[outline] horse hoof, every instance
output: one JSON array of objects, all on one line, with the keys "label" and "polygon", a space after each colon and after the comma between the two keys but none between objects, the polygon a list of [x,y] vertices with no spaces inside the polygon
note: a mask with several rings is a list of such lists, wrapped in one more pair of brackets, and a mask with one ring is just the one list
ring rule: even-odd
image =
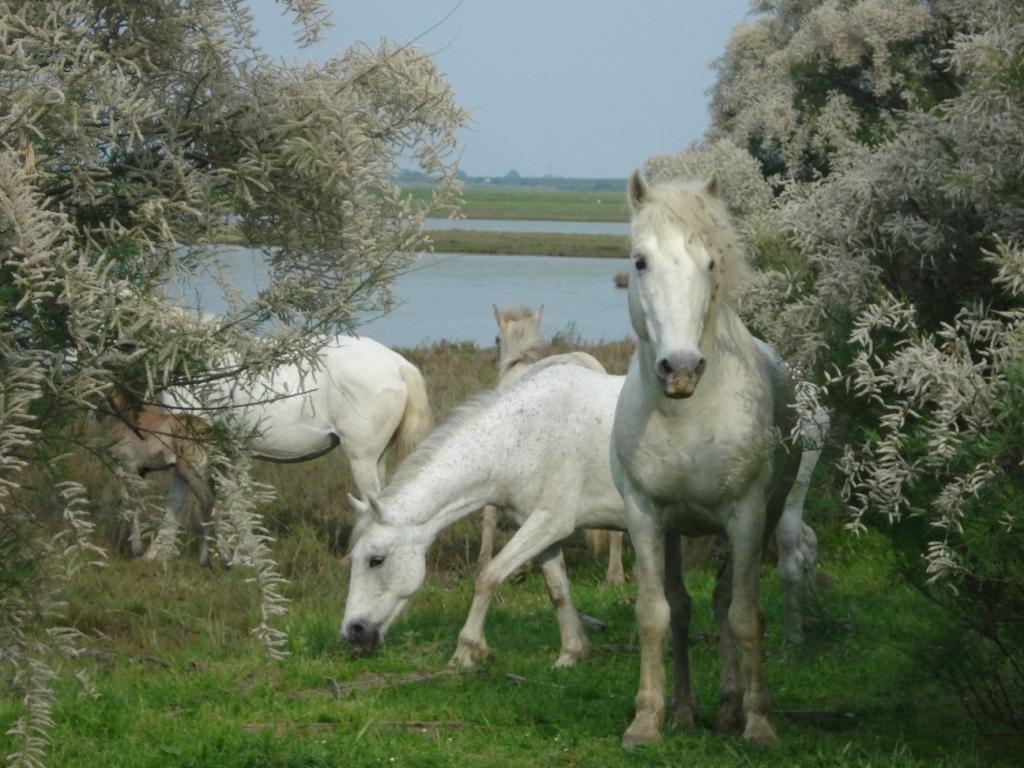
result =
[{"label": "horse hoof", "polygon": [[653,715],[644,715],[638,714],[622,737],[622,746],[627,749],[659,741],[661,737],[659,723]]},{"label": "horse hoof", "polygon": [[744,719],[741,709],[731,706],[723,706],[717,711],[714,723],[714,730],[719,733],[726,733],[741,730],[744,726]]},{"label": "horse hoof", "polygon": [[449,662],[449,666],[460,666],[465,669],[470,669],[488,660],[493,655],[486,644],[466,644],[460,643],[457,647]]},{"label": "horse hoof", "polygon": [[671,720],[673,729],[686,732],[696,732],[697,708],[695,704],[687,704],[687,705],[676,707],[673,712]]},{"label": "horse hoof", "polygon": [[575,665],[580,660],[585,657],[585,652],[579,651],[575,652],[565,652],[561,654],[553,664],[553,668],[567,668]]},{"label": "horse hoof", "polygon": [[605,580],[602,585],[603,588],[615,588],[623,586],[625,582],[624,576],[614,577],[615,578],[610,577]]},{"label": "horse hoof", "polygon": [[762,715],[751,715],[748,719],[743,734],[744,739],[760,746],[764,746],[768,747],[777,745],[778,738],[773,728],[766,717]]}]

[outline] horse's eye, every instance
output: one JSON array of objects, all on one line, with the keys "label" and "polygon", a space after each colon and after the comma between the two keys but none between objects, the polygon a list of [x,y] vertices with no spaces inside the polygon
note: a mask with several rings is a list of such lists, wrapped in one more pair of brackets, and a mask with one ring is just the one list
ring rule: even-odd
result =
[{"label": "horse's eye", "polygon": [[642,271],[646,270],[647,266],[646,258],[642,255],[635,258],[635,266],[638,271]]},{"label": "horse's eye", "polygon": [[378,567],[383,564],[385,560],[385,556],[379,555],[369,556],[369,567],[374,568]]},{"label": "horse's eye", "polygon": [[501,339],[500,335],[495,337],[495,345],[500,348],[501,344]]}]

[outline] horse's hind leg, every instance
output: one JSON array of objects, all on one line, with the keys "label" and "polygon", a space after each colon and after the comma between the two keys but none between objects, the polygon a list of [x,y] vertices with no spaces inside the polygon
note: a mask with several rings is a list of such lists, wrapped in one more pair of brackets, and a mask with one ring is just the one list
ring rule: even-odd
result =
[{"label": "horse's hind leg", "polygon": [[670,608],[671,643],[674,681],[671,719],[675,726],[687,730],[693,730],[696,724],[697,704],[692,692],[690,677],[688,637],[692,603],[683,580],[680,536],[674,533],[667,533],[665,537],[665,592]]},{"label": "horse's hind leg", "polygon": [[784,599],[784,639],[789,643],[798,644],[803,642],[803,624],[800,603],[800,595],[805,569],[805,558],[801,548],[804,526],[799,518],[799,511],[794,518],[788,516],[790,510],[786,510],[776,530],[776,541],[778,549],[778,572]]},{"label": "horse's hind leg", "polygon": [[555,610],[559,626],[561,641],[560,654],[554,665],[556,668],[572,666],[577,661],[585,657],[588,644],[583,628],[571,599],[569,582],[567,577],[562,549],[560,545],[553,545],[540,554],[537,559],[540,563],[546,582],[550,599]]},{"label": "horse's hind leg", "polygon": [[481,513],[481,542],[478,557],[478,565],[481,569],[487,565],[493,557],[494,543],[496,532],[498,517],[498,508],[492,505],[485,505]]},{"label": "horse's hind leg", "polygon": [[363,455],[347,453],[352,477],[361,498],[365,501],[368,493],[379,494],[383,487],[378,467],[378,455]]},{"label": "horse's hind leg", "polygon": [[622,561],[624,531],[611,531],[609,534],[609,555],[608,564],[605,581],[605,586],[622,586],[625,582],[624,571]]}]

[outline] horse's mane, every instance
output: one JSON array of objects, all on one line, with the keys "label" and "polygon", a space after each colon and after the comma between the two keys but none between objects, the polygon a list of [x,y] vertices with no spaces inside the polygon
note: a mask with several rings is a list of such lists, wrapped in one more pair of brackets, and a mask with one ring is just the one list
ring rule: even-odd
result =
[{"label": "horse's mane", "polygon": [[691,237],[698,238],[712,255],[723,298],[734,298],[750,278],[752,270],[746,251],[734,229],[723,201],[708,192],[704,183],[687,181],[670,181],[651,185],[634,219],[634,228],[637,224],[650,226],[657,231],[662,228],[681,228]]},{"label": "horse's mane", "polygon": [[410,454],[402,460],[381,496],[382,500],[388,499],[405,485],[415,479],[438,451],[446,445],[453,435],[474,418],[491,407],[502,393],[497,390],[485,390],[470,397],[466,402],[455,408],[444,423],[438,427]]}]

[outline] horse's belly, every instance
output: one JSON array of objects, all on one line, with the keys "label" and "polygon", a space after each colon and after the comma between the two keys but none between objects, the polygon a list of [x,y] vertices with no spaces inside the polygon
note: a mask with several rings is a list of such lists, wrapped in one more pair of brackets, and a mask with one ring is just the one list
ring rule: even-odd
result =
[{"label": "horse's belly", "polygon": [[330,423],[309,410],[309,402],[301,403],[306,398],[296,398],[277,402],[261,408],[259,414],[253,414],[254,422],[258,424],[259,433],[252,443],[253,452],[261,458],[272,461],[299,461],[317,456],[329,450],[338,444],[338,439]]}]

